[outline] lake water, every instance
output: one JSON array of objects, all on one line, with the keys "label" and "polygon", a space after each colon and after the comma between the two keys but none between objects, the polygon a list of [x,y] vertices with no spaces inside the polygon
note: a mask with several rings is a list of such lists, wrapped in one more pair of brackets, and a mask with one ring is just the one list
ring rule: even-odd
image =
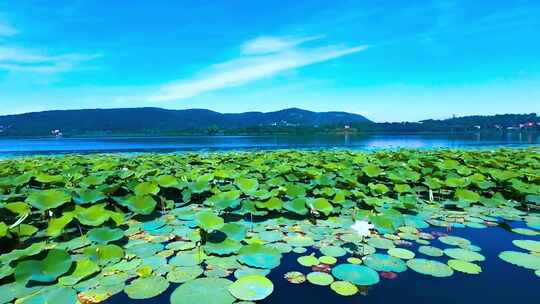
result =
[{"label": "lake water", "polygon": [[71,153],[124,152],[164,152],[205,150],[210,151],[231,150],[270,149],[280,149],[295,148],[300,149],[343,148],[357,150],[408,148],[479,148],[507,146],[512,147],[522,147],[540,144],[540,134],[515,132],[502,134],[454,134],[402,135],[373,134],[367,135],[350,135],[346,134],[336,135],[290,136],[194,136],[172,137],[137,137],[101,138],[74,138],[12,139],[0,139],[0,157],[5,157],[21,155]]}]

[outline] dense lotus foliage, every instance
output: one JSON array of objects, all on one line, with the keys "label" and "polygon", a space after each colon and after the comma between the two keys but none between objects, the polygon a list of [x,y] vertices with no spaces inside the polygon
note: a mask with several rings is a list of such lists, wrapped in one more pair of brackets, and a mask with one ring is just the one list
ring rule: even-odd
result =
[{"label": "dense lotus foliage", "polygon": [[[122,292],[132,299],[151,299],[169,290],[171,303],[227,303],[263,300],[274,292],[274,283],[266,277],[280,265],[286,254],[298,254],[296,269],[285,274],[283,278],[293,284],[313,284],[342,296],[354,296],[385,279],[391,279],[408,270],[443,279],[459,272],[472,276],[481,273],[485,258],[480,247],[466,238],[425,232],[431,227],[482,229],[499,225],[505,221],[523,221],[524,225],[513,229],[515,248],[501,248],[500,259],[531,272],[531,276],[540,275],[540,242],[529,238],[540,234],[540,153],[533,149],[491,151],[407,150],[364,153],[343,151],[319,151],[238,152],[207,154],[145,154],[133,156],[108,155],[19,158],[0,162],[0,303],[98,303]],[[364,220],[374,225],[366,237],[350,227]],[[417,250],[412,250],[411,243],[419,244]]]}]

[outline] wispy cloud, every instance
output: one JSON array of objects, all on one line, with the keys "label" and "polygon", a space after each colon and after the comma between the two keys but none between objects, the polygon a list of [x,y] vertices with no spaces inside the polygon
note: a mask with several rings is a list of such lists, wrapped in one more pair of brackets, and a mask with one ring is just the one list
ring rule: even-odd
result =
[{"label": "wispy cloud", "polygon": [[241,54],[238,58],[214,65],[193,79],[175,82],[162,86],[157,93],[149,97],[149,101],[170,101],[190,98],[206,92],[243,85],[263,78],[275,75],[282,72],[360,52],[369,47],[364,45],[352,47],[346,47],[338,45],[331,45],[320,47],[303,48],[299,47],[302,43],[310,41],[321,39],[322,35],[313,37],[295,38],[261,37],[246,42],[241,45]]},{"label": "wispy cloud", "polygon": [[5,39],[0,46],[0,70],[11,72],[51,73],[57,73],[69,71],[77,67],[80,63],[97,58],[100,55],[89,55],[73,53],[69,54],[51,55],[38,49],[15,46],[8,39],[20,33],[18,29],[0,21],[0,38]]}]

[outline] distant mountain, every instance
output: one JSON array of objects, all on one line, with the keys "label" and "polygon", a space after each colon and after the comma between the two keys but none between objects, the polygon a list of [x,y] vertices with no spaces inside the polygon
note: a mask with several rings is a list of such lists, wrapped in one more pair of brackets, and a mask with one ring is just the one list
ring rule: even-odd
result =
[{"label": "distant mountain", "polygon": [[67,136],[88,135],[107,135],[130,134],[144,135],[193,133],[216,132],[223,130],[258,128],[314,128],[337,127],[342,128],[346,125],[373,124],[372,122],[361,115],[343,112],[315,112],[294,108],[273,112],[251,112],[231,114],[225,114],[203,109],[171,110],[156,108],[121,108],[114,109],[59,110],[0,116],[0,135],[9,136],[42,136],[51,135],[52,130],[58,130]]}]

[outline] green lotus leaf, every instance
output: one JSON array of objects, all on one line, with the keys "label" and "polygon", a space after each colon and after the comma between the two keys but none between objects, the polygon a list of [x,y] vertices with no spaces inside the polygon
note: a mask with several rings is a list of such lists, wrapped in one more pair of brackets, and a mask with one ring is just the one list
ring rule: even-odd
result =
[{"label": "green lotus leaf", "polygon": [[60,276],[66,273],[70,269],[72,262],[71,256],[65,251],[61,250],[51,249],[43,260],[30,260],[19,262],[15,269],[15,275],[16,281],[21,282],[32,280],[32,281],[43,282],[53,282]]},{"label": "green lotus leaf", "polygon": [[257,179],[242,178],[238,178],[235,182],[236,186],[244,193],[250,195],[256,192],[259,187],[259,184]]},{"label": "green lotus leaf", "polygon": [[465,189],[457,189],[455,194],[457,199],[462,200],[468,202],[477,202],[479,201],[481,197],[478,193]]},{"label": "green lotus leaf", "polygon": [[339,257],[343,256],[347,253],[346,250],[341,247],[337,246],[324,246],[319,249],[323,255],[334,257]]},{"label": "green lotus leaf", "polygon": [[79,205],[89,204],[93,204],[103,200],[107,198],[107,197],[101,190],[93,189],[88,189],[85,188],[81,189],[77,189],[73,198],[74,202]]},{"label": "green lotus leaf", "polygon": [[460,177],[448,177],[445,182],[446,185],[453,188],[463,188],[469,185],[470,184],[470,180]]},{"label": "green lotus leaf", "polygon": [[412,190],[410,186],[407,184],[398,184],[394,186],[394,190],[399,193],[403,193],[410,192]]},{"label": "green lotus leaf", "polygon": [[340,264],[332,269],[332,275],[338,279],[343,281],[347,281],[352,283],[356,285],[368,286],[373,285],[378,283],[380,279],[378,273],[374,270],[368,267],[360,265],[350,264]]},{"label": "green lotus leaf", "polygon": [[234,278],[238,279],[245,276],[254,275],[258,275],[265,276],[269,274],[270,273],[270,269],[263,269],[248,267],[243,266],[243,267],[237,269],[234,273]]},{"label": "green lotus leaf", "polygon": [[436,247],[430,246],[420,246],[418,249],[419,252],[425,255],[431,256],[434,257],[439,257],[443,256],[444,252],[444,251]]},{"label": "green lotus leaf", "polygon": [[206,257],[203,251],[201,250],[193,250],[195,251],[184,252],[180,252],[174,257],[169,261],[169,264],[176,266],[183,267],[196,266],[202,263]]},{"label": "green lotus leaf", "polygon": [[281,253],[277,250],[273,248],[259,244],[251,244],[242,247],[239,251],[238,256],[238,260],[242,263],[251,266],[260,268],[269,269],[279,266],[281,259]]},{"label": "green lotus leaf", "polygon": [[28,247],[23,249],[17,249],[5,254],[0,255],[0,262],[4,264],[8,264],[19,259],[32,256],[40,253],[44,250],[46,246],[46,242],[37,242],[39,243],[34,243]]},{"label": "green lotus leaf", "polygon": [[214,176],[210,174],[204,174],[206,175],[199,176],[194,182],[189,185],[189,189],[194,193],[201,193],[209,190],[210,188],[210,183],[214,178]]},{"label": "green lotus leaf", "polygon": [[235,253],[237,253],[242,246],[243,245],[239,242],[234,240],[228,239],[226,239],[221,242],[217,243],[209,242],[205,244],[204,249],[207,253],[211,254],[224,255]]},{"label": "green lotus leaf", "polygon": [[123,289],[129,298],[138,300],[141,299],[149,299],[157,296],[163,293],[169,287],[169,283],[166,279],[161,276],[150,276],[148,277],[140,278],[133,281]]},{"label": "green lotus leaf", "polygon": [[107,177],[108,176],[102,175],[89,175],[81,180],[81,184],[88,186],[95,186],[103,184],[106,181]]},{"label": "green lotus leaf", "polygon": [[437,261],[417,258],[407,261],[407,266],[413,270],[419,273],[436,277],[449,277],[453,275],[453,270],[447,265]]},{"label": "green lotus leaf", "polygon": [[484,261],[485,257],[482,255],[476,252],[459,248],[450,248],[444,250],[444,253],[451,258],[465,261],[469,262],[480,261]]},{"label": "green lotus leaf", "polygon": [[371,177],[375,177],[379,176],[382,172],[382,171],[378,166],[370,164],[362,168],[362,170],[367,176]]},{"label": "green lotus leaf", "polygon": [[154,210],[157,204],[157,203],[151,196],[147,195],[132,195],[122,199],[117,199],[117,202],[125,206],[130,210],[138,214],[147,215],[151,214]]},{"label": "green lotus leaf", "polygon": [[10,232],[15,234],[16,235],[20,238],[34,235],[39,229],[36,227],[32,225],[26,224],[19,224],[19,225],[9,230]]},{"label": "green lotus leaf", "polygon": [[124,234],[123,230],[119,229],[113,229],[105,227],[100,227],[102,228],[95,228],[91,230],[87,233],[87,237],[89,240],[99,244],[107,244],[107,243],[116,241],[122,238],[123,238]]},{"label": "green lotus leaf", "polygon": [[202,229],[209,232],[215,230],[222,228],[224,224],[224,220],[211,211],[203,211],[196,214],[195,219],[198,226]]},{"label": "green lotus leaf", "polygon": [[175,188],[179,186],[179,181],[175,176],[169,175],[162,175],[155,178],[155,182],[161,187],[168,188]]},{"label": "green lotus leaf", "polygon": [[529,269],[536,270],[540,270],[540,256],[535,255],[521,252],[511,251],[504,251],[499,254],[499,258],[500,258],[506,262],[513,264],[517,266]]},{"label": "green lotus leaf", "polygon": [[512,240],[513,244],[516,246],[529,251],[540,252],[540,241],[530,240]]},{"label": "green lotus leaf", "polygon": [[369,238],[367,244],[375,248],[381,249],[385,249],[387,250],[395,247],[394,243],[391,240],[383,238],[375,237],[371,237],[373,238]]},{"label": "green lotus leaf", "polygon": [[358,290],[357,286],[347,281],[334,281],[330,286],[331,289],[338,294],[342,296],[350,296],[355,295],[358,291]]},{"label": "green lotus leaf", "polygon": [[324,264],[331,265],[335,264],[337,261],[338,260],[334,257],[330,256],[322,256],[318,258],[319,262]]},{"label": "green lotus leaf", "polygon": [[270,280],[263,276],[259,275],[248,275],[240,278],[228,287],[229,292],[236,298],[240,300],[249,301],[256,301],[261,300],[269,296],[273,292],[274,288],[273,284]]},{"label": "green lotus leaf", "polygon": [[400,259],[386,254],[376,253],[369,255],[364,258],[364,264],[369,267],[377,271],[400,272],[404,272],[407,268],[405,262]]},{"label": "green lotus leaf", "polygon": [[10,202],[12,203],[8,203],[3,207],[10,211],[18,215],[22,215],[27,214],[30,212],[30,207],[27,203],[21,202]]},{"label": "green lotus leaf", "polygon": [[240,203],[239,199],[241,192],[236,190],[227,191],[218,193],[207,199],[205,203],[210,206],[212,206],[217,209],[222,210],[229,208],[234,208],[238,207]]},{"label": "green lotus leaf", "polygon": [[476,264],[462,260],[452,259],[447,262],[447,264],[454,270],[469,274],[478,274],[482,271],[481,267]]},{"label": "green lotus leaf", "polygon": [[401,248],[392,248],[388,250],[388,254],[391,256],[402,259],[407,260],[412,259],[415,257],[415,253],[409,250]]},{"label": "green lotus leaf", "polygon": [[232,282],[232,281],[222,278],[199,278],[185,283],[176,288],[171,295],[170,300],[171,304],[191,304],[195,303],[202,304],[231,304],[236,300],[231,294],[228,289]]},{"label": "green lotus leaf", "polygon": [[70,286],[77,284],[80,281],[96,273],[100,270],[99,266],[91,260],[82,260],[76,262],[76,266],[74,271],[70,275],[59,278],[59,282],[61,285]]},{"label": "green lotus leaf", "polygon": [[306,277],[309,282],[316,285],[325,286],[330,285],[333,281],[334,283],[334,279],[330,274],[323,272],[312,272],[306,275]]},{"label": "green lotus leaf", "polygon": [[121,260],[124,256],[124,252],[122,248],[116,245],[97,245],[85,248],[83,252],[89,259],[96,263],[100,265],[105,265],[115,263]]},{"label": "green lotus leaf", "polygon": [[106,221],[110,219],[111,215],[108,210],[105,209],[106,204],[100,204],[85,208],[76,205],[75,212],[75,216],[80,223],[84,225],[93,226],[99,226],[106,222]]},{"label": "green lotus leaf", "polygon": [[12,275],[14,271],[15,270],[8,265],[2,265],[4,266],[0,266],[0,280],[1,280],[6,277]]},{"label": "green lotus leaf", "polygon": [[297,247],[309,247],[313,245],[314,244],[314,240],[311,237],[307,236],[294,236],[290,237],[285,237],[284,240],[289,244],[292,246]]},{"label": "green lotus leaf", "polygon": [[42,289],[35,293],[27,297],[22,298],[17,300],[17,303],[26,304],[44,304],[48,303],[77,304],[77,295],[75,290],[71,288],[65,287],[50,287]]},{"label": "green lotus leaf", "polygon": [[286,188],[286,194],[289,198],[294,199],[298,197],[304,197],[306,194],[306,188],[303,186],[299,184],[290,183],[285,186]]},{"label": "green lotus leaf", "polygon": [[531,236],[535,236],[540,235],[540,232],[531,229],[525,228],[514,228],[513,227],[512,232],[517,233],[523,235]]},{"label": "green lotus leaf", "polygon": [[47,229],[47,235],[51,237],[55,237],[61,234],[63,230],[74,218],[75,214],[72,212],[64,212],[60,218],[54,218],[50,220]]},{"label": "green lotus leaf", "polygon": [[471,242],[468,240],[464,238],[455,236],[443,236],[439,238],[439,242],[440,241],[448,245],[463,247],[467,247],[467,246],[471,245]]},{"label": "green lotus leaf", "polygon": [[313,255],[315,254],[310,254],[312,255],[301,256],[297,258],[298,263],[303,266],[308,267],[314,266],[319,264],[319,260]]},{"label": "green lotus leaf", "polygon": [[168,273],[166,278],[169,282],[178,283],[182,283],[193,280],[200,276],[202,273],[203,275],[203,269],[199,266],[190,266],[188,267],[175,267]]},{"label": "green lotus leaf", "polygon": [[328,215],[334,211],[333,206],[329,203],[327,199],[323,198],[318,198],[308,201],[308,205],[312,208],[324,214],[324,215]]},{"label": "green lotus leaf", "polygon": [[390,190],[389,189],[386,185],[380,183],[374,184],[376,183],[369,183],[368,186],[375,195],[381,195],[386,193]]},{"label": "green lotus leaf", "polygon": [[296,284],[300,284],[305,282],[306,280],[306,279],[305,275],[300,272],[294,271],[290,272],[288,272],[284,274],[284,278],[291,283]]},{"label": "green lotus leaf", "polygon": [[58,175],[51,175],[44,173],[38,173],[40,174],[36,174],[35,177],[36,181],[40,182],[41,183],[60,183],[64,181],[64,179],[62,176]]},{"label": "green lotus leaf", "polygon": [[25,202],[34,207],[42,211],[56,208],[62,205],[71,201],[71,196],[64,191],[56,189],[49,189],[47,190],[35,191],[30,194],[25,201]]},{"label": "green lotus leaf", "polygon": [[244,225],[235,223],[225,223],[219,230],[226,234],[228,238],[232,239],[233,240],[240,241],[244,239],[246,235],[247,229]]},{"label": "green lotus leaf", "polygon": [[133,190],[134,191],[136,195],[140,196],[151,195],[155,195],[159,193],[160,189],[157,183],[153,182],[145,182],[137,184]]},{"label": "green lotus leaf", "polygon": [[7,235],[8,231],[8,227],[4,222],[0,222],[0,238],[1,238]]},{"label": "green lotus leaf", "polygon": [[283,206],[286,210],[293,212],[300,215],[305,215],[308,213],[308,209],[306,207],[307,202],[306,198],[301,197],[303,198],[297,198],[291,201],[286,201]]},{"label": "green lotus leaf", "polygon": [[349,257],[348,259],[347,257],[347,262],[351,264],[357,264],[355,265],[362,264],[362,259],[354,257]]}]

